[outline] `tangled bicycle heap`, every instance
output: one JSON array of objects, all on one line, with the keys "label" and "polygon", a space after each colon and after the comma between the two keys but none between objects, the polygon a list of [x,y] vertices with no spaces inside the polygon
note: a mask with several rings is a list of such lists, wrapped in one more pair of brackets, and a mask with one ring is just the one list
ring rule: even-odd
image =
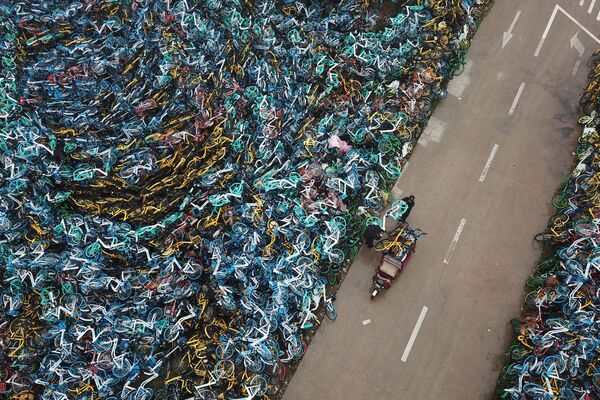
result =
[{"label": "tangled bicycle heap", "polygon": [[447,81],[460,69],[481,9],[469,0],[410,1],[389,18],[379,16],[378,5],[349,0],[338,2],[181,0],[9,1],[0,4],[0,157],[3,167],[0,171],[0,392],[12,399],[34,396],[41,399],[260,398],[277,392],[283,365],[302,356],[305,345],[300,324],[320,301],[327,285],[335,283],[342,263],[356,255],[363,222],[387,203],[389,181],[397,178],[437,99],[444,97]]},{"label": "tangled bicycle heap", "polygon": [[513,322],[518,341],[507,350],[508,362],[499,383],[499,389],[504,390],[503,399],[544,399],[587,400],[600,398],[600,328],[597,323],[600,309],[600,104],[597,97],[600,92],[600,51],[591,60],[594,67],[582,103],[585,114],[580,120],[583,129],[576,152],[576,166],[552,200],[557,213],[549,222],[549,233],[537,236],[546,243],[546,251],[535,272],[526,283],[531,292],[526,295],[523,315]]}]

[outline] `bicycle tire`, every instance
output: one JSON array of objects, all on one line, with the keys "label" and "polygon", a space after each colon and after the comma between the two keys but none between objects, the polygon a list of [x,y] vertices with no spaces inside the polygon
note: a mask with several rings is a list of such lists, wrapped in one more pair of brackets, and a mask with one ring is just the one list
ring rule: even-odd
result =
[{"label": "bicycle tire", "polygon": [[530,396],[534,396],[534,398],[542,399],[540,398],[543,398],[538,396],[543,396],[547,393],[544,387],[540,385],[532,383],[526,383],[523,387],[523,392]]},{"label": "bicycle tire", "polygon": [[394,147],[390,141],[386,140],[381,140],[378,144],[378,151],[382,154],[390,154],[394,152],[395,151]]},{"label": "bicycle tire", "polygon": [[215,392],[209,389],[205,388],[196,391],[194,398],[196,400],[218,400],[218,396],[215,393]]},{"label": "bicycle tire", "polygon": [[[586,90],[582,96],[579,101],[579,103],[582,107],[585,104],[592,102],[595,95],[591,92]],[[582,117],[590,116],[589,115],[587,112],[585,116]]]},{"label": "bicycle tire", "polygon": [[338,277],[339,275],[335,273],[330,273],[328,274],[327,275],[327,281],[330,286],[335,286],[338,282]]},{"label": "bicycle tire", "polygon": [[591,381],[595,388],[600,391],[600,373],[597,373],[592,375]]},{"label": "bicycle tire", "polygon": [[530,351],[519,345],[515,345],[510,349],[509,354],[510,359],[516,362],[523,360],[525,357],[531,353]]},{"label": "bicycle tire", "polygon": [[596,64],[600,63],[600,52],[598,51],[596,51],[596,52],[592,54],[588,60],[587,64],[588,68],[593,68]]},{"label": "bicycle tire", "polygon": [[360,250],[360,245],[358,244],[354,244],[354,245],[350,247],[349,251],[347,253],[347,258],[350,263],[354,262],[357,258],[359,254]]},{"label": "bicycle tire", "polygon": [[516,376],[520,373],[521,369],[522,368],[520,364],[516,363],[512,363],[505,367],[503,375],[504,379],[508,379],[509,380]]},{"label": "bicycle tire", "polygon": [[565,214],[559,213],[556,214],[550,218],[549,223],[549,227],[565,226],[568,222],[569,220],[569,216]]},{"label": "bicycle tire", "polygon": [[597,105],[591,101],[587,103],[583,105],[582,104],[582,109],[583,113],[588,114],[588,115],[592,113],[596,107]]},{"label": "bicycle tire", "polygon": [[325,307],[325,311],[328,318],[333,321],[336,320],[337,316],[337,312],[335,308],[332,303],[328,303]]},{"label": "bicycle tire", "polygon": [[[329,271],[330,273],[337,274],[341,269],[341,265],[342,267],[343,262],[339,263],[334,263],[330,266]],[[344,260],[345,262],[345,259]]]},{"label": "bicycle tire", "polygon": [[558,210],[562,210],[566,209],[568,205],[568,201],[563,193],[557,193],[559,194],[555,194],[552,198],[552,205]]},{"label": "bicycle tire", "polygon": [[538,274],[544,274],[547,276],[554,275],[556,272],[556,264],[549,264],[547,265],[542,266],[544,267],[539,267],[536,269]]},{"label": "bicycle tire", "polygon": [[[537,309],[536,302],[537,302],[537,298],[538,290],[534,290],[526,294],[524,301],[524,305],[525,307],[529,307],[531,309]],[[519,332],[520,331],[523,325],[523,323],[521,323],[521,327],[519,328]]]},{"label": "bicycle tire", "polygon": [[583,143],[579,145],[578,145],[575,150],[575,153],[578,159],[579,159],[585,156],[585,154],[589,151],[590,147],[587,143]]},{"label": "bicycle tire", "polygon": [[453,69],[452,74],[455,77],[461,75],[464,71],[464,66],[465,66],[464,62],[459,60],[458,62]]},{"label": "bicycle tire", "polygon": [[546,280],[547,279],[543,277],[538,275],[532,275],[527,279],[526,283],[526,287],[531,290],[533,290],[539,288],[545,284]]},{"label": "bicycle tire", "polygon": [[265,367],[264,363],[259,359],[255,359],[257,360],[250,360],[249,364],[245,367],[250,371],[256,373],[262,373]]},{"label": "bicycle tire", "polygon": [[390,180],[397,180],[400,176],[402,171],[399,167],[392,165],[393,166],[388,166],[385,171],[386,178]]},{"label": "bicycle tire", "polygon": [[235,365],[232,361],[228,360],[219,360],[215,365],[213,371],[214,375],[221,379],[228,379],[235,375]]},{"label": "bicycle tire", "polygon": [[596,234],[597,232],[597,228],[595,224],[585,221],[578,221],[575,225],[574,229],[578,233],[583,236],[591,236]]},{"label": "bicycle tire", "polygon": [[386,247],[388,241],[386,240],[380,240],[375,244],[374,249],[377,251],[382,251],[387,248]]},{"label": "bicycle tire", "polygon": [[436,86],[432,92],[432,93],[436,99],[441,100],[446,98],[448,94],[447,90],[444,88],[437,88]]},{"label": "bicycle tire", "polygon": [[277,365],[278,365],[277,377],[281,380],[284,380],[287,375],[287,367],[285,363],[279,361]]},{"label": "bicycle tire", "polygon": [[[122,379],[131,373],[132,367],[131,365],[126,359],[123,363],[123,368],[119,368],[115,364],[111,370],[112,374],[119,379]],[[125,362],[126,360],[128,362],[126,364]]]},{"label": "bicycle tire", "polygon": [[268,386],[269,388],[268,382],[264,377],[260,375],[256,375],[250,380],[249,385],[252,386],[256,386],[260,387],[260,390],[255,394],[259,396],[264,396],[268,391]]},{"label": "bicycle tire", "polygon": [[221,344],[216,347],[215,352],[215,353],[219,359],[229,359],[233,356],[235,352],[235,348],[233,344],[229,343],[230,344]]},{"label": "bicycle tire", "polygon": [[320,275],[324,276],[330,273],[330,267],[329,263],[322,263],[318,268]]}]

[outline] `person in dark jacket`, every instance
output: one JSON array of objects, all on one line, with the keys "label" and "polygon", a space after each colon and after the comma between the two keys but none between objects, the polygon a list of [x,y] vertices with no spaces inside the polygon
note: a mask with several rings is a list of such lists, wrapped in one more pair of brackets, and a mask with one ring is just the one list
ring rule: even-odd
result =
[{"label": "person in dark jacket", "polygon": [[366,227],[364,235],[365,241],[368,247],[371,248],[373,247],[374,240],[379,239],[380,239],[383,231],[384,231],[379,225],[373,224]]},{"label": "person in dark jacket", "polygon": [[402,199],[408,206],[407,210],[400,216],[400,220],[405,222],[409,215],[415,203],[414,199],[415,199],[414,195],[410,195],[410,196],[405,197]]}]

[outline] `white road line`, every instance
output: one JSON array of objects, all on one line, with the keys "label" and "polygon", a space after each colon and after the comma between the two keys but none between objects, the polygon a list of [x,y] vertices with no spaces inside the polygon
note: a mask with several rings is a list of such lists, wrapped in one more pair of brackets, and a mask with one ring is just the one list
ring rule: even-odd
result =
[{"label": "white road line", "polygon": [[513,36],[512,32],[521,13],[521,10],[518,10],[508,30],[503,33],[502,46],[501,46],[503,49]]},{"label": "white road line", "polygon": [[581,58],[579,58],[575,63],[574,67],[572,71],[572,75],[575,76],[576,76],[577,72],[581,62]]},{"label": "white road line", "polygon": [[578,53],[580,58],[582,57],[585,52],[585,48],[577,36],[579,32],[577,32],[570,40],[570,47],[575,49]]},{"label": "white road line", "polygon": [[579,6],[583,6],[585,2],[585,0],[580,0],[579,5]]},{"label": "white road line", "polygon": [[556,5],[551,16],[543,33],[539,43],[534,54],[534,57],[538,57],[539,54],[545,40],[549,32],[551,26],[555,18],[558,11],[559,6],[557,5]]},{"label": "white road line", "polygon": [[591,37],[598,43],[600,44],[600,38],[596,37],[593,33],[586,28],[578,21],[572,16],[564,10],[561,6],[557,5],[556,5],[555,9],[559,10],[579,27],[587,34]]},{"label": "white road line", "polygon": [[448,264],[453,253],[455,249],[465,224],[466,224],[467,220],[464,218],[462,218],[456,232],[443,261],[444,264]]},{"label": "white road line", "polygon": [[484,182],[486,176],[499,146],[498,144],[494,144],[494,145],[489,156],[484,168],[479,179],[479,182]]},{"label": "white road line", "polygon": [[599,11],[596,17],[596,20],[599,21],[600,21],[600,11]]},{"label": "white road line", "polygon": [[513,115],[514,112],[516,108],[518,102],[521,96],[523,90],[525,86],[525,82],[521,82],[521,83],[515,97],[511,106],[508,113],[509,115]]},{"label": "white road line", "polygon": [[539,53],[548,34],[551,26],[555,18],[558,11],[560,11],[572,21],[579,27],[587,34],[593,38],[596,42],[600,44],[600,39],[591,32],[586,28],[578,21],[568,13],[560,6],[557,3],[549,20],[534,54],[535,57],[538,57]]},{"label": "white road line", "polygon": [[406,362],[420,329],[424,319],[428,310],[428,306],[423,306],[423,307],[410,337],[406,347],[401,358],[401,362]]},{"label": "white road line", "polygon": [[593,9],[595,5],[596,0],[591,0],[591,2],[588,9],[588,13],[591,14]]}]

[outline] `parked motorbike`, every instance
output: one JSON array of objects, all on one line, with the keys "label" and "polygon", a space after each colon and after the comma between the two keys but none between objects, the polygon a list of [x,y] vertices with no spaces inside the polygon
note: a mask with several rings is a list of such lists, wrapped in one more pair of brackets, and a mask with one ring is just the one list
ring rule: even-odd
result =
[{"label": "parked motorbike", "polygon": [[371,299],[377,296],[381,290],[390,288],[393,282],[396,278],[406,267],[416,249],[416,241],[425,233],[410,227],[405,222],[394,230],[387,238],[382,240],[376,244],[375,250],[383,253],[381,258],[380,265],[375,269],[375,273],[373,277],[373,287],[371,291]]}]

